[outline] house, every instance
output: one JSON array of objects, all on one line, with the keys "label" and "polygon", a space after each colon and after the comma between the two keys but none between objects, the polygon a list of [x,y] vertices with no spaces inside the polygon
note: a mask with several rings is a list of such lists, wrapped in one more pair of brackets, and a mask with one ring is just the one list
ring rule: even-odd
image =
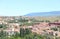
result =
[{"label": "house", "polygon": [[60,26],[60,23],[49,23],[49,26],[53,25],[58,26]]}]

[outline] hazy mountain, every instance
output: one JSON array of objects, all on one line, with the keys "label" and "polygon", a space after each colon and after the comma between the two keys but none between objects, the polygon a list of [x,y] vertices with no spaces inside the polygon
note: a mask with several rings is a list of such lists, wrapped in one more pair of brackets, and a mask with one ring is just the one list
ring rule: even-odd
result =
[{"label": "hazy mountain", "polygon": [[60,11],[54,11],[52,12],[40,12],[30,13],[23,16],[60,16]]}]

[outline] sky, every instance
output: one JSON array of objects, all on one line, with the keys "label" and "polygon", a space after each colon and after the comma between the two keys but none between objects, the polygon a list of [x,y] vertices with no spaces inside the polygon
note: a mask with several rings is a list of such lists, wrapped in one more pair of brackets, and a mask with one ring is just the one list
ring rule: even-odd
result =
[{"label": "sky", "polygon": [[29,13],[38,12],[45,12],[56,11],[60,11],[60,0],[0,0],[0,16],[19,16],[24,15]]}]

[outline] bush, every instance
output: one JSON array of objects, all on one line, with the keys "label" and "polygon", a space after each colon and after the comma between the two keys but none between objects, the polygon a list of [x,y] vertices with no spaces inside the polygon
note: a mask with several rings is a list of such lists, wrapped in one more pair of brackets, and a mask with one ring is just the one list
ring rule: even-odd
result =
[{"label": "bush", "polygon": [[56,28],[51,28],[51,30],[57,31],[59,30],[55,27]]}]

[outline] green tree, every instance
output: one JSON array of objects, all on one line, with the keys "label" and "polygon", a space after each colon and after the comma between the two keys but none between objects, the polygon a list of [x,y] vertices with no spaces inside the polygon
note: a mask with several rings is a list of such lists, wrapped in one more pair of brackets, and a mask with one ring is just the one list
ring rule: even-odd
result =
[{"label": "green tree", "polygon": [[6,29],[8,27],[4,24],[0,24],[0,28]]},{"label": "green tree", "polygon": [[58,31],[58,28],[54,27],[55,28],[51,28],[51,30]]},{"label": "green tree", "polygon": [[0,23],[0,28],[4,28],[3,27]]},{"label": "green tree", "polygon": [[1,32],[0,30],[0,39],[6,39],[7,37],[7,33],[6,32],[2,30]]},{"label": "green tree", "polygon": [[31,33],[31,30],[27,28],[26,29],[20,28],[20,36],[23,37],[26,35]]}]

